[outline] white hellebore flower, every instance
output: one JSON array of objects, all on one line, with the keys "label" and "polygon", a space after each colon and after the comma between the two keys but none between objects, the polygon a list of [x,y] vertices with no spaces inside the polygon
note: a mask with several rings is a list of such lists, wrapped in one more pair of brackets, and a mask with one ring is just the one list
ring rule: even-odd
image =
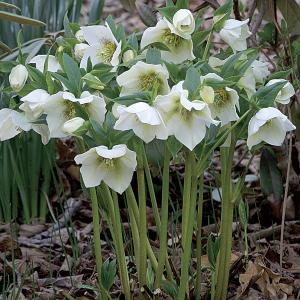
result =
[{"label": "white hellebore flower", "polygon": [[83,33],[82,29],[79,29],[75,34],[76,39],[80,42],[82,43],[85,42],[84,34]]},{"label": "white hellebore flower", "polygon": [[23,103],[20,105],[20,109],[24,111],[26,115],[27,118],[33,121],[37,120],[43,113],[44,115],[44,106],[50,96],[47,91],[40,89],[36,89],[20,99]]},{"label": "white hellebore flower", "polygon": [[90,46],[84,43],[79,43],[81,44],[76,44],[74,47],[74,51],[75,57],[79,62],[83,57],[85,52],[89,47]]},{"label": "white hellebore flower", "polygon": [[284,79],[272,79],[265,85],[268,86],[269,86],[276,83],[282,82],[286,82],[286,83],[276,96],[275,101],[282,104],[287,104],[290,102],[290,98],[295,94],[295,91],[293,85],[288,81]]},{"label": "white hellebore flower", "polygon": [[248,135],[247,144],[249,149],[263,141],[271,145],[276,146],[280,146],[284,140],[286,132],[293,130],[296,128],[288,119],[288,118],[277,109],[273,107],[267,107],[259,110],[251,119],[248,126]]},{"label": "white hellebore flower", "polygon": [[[256,74],[254,72],[252,65],[245,71],[245,72],[242,77],[241,77],[237,83],[237,86],[246,91],[248,97],[250,98],[256,91]],[[226,61],[232,57],[233,56],[229,56],[229,57],[223,60],[220,59],[216,57],[210,57],[209,60],[209,65],[217,71],[220,71],[222,66],[226,63]],[[241,60],[246,59],[246,56],[241,56]]]},{"label": "white hellebore flower", "polygon": [[237,86],[245,90],[248,97],[249,99],[256,91],[256,80],[254,72],[251,66],[245,71],[245,72],[242,77],[241,77],[237,83]]},{"label": "white hellebore flower", "polygon": [[171,32],[176,34],[180,36],[185,39],[189,39],[191,38],[191,34],[194,32],[195,28],[195,21],[193,16],[190,10],[186,9],[180,9],[174,14],[173,19],[173,25],[174,29],[172,30],[171,28]]},{"label": "white hellebore flower", "polygon": [[145,142],[148,143],[154,139],[155,137],[162,140],[166,140],[168,136],[167,129],[157,109],[144,102],[139,102],[131,105],[127,107],[120,104],[117,108],[117,113],[119,117],[115,124],[114,129],[123,131],[132,129],[135,134]]},{"label": "white hellebore flower", "polygon": [[119,64],[120,60],[121,48],[121,41],[119,42],[117,41],[108,25],[107,26],[99,25],[95,25],[91,26],[87,26],[81,27],[85,41],[90,45],[85,51],[82,59],[80,65],[81,68],[86,68],[89,57],[91,60],[93,66],[99,63],[103,63],[111,65],[115,67]]},{"label": "white hellebore flower", "polygon": [[115,191],[121,194],[127,189],[130,184],[135,169],[137,164],[136,159],[136,153],[128,149],[126,145],[120,144],[121,145],[116,145],[109,149],[105,146],[100,146],[93,148],[82,154],[76,156],[75,159],[76,163],[82,165],[80,171],[86,188],[98,186],[102,181]]},{"label": "white hellebore flower", "polygon": [[203,85],[200,91],[200,96],[208,105],[212,115],[212,118],[218,117],[220,119],[222,126],[227,124],[232,121],[238,120],[239,118],[236,110],[239,109],[239,97],[237,93],[234,89],[227,87],[214,89],[207,85],[206,86],[205,80],[210,80],[218,82],[222,82],[223,78],[213,73],[208,74],[200,77],[201,82]]},{"label": "white hellebore flower", "polygon": [[86,91],[82,93],[80,98],[76,98],[72,93],[66,92],[59,92],[55,94],[50,96],[45,106],[45,112],[47,115],[46,120],[48,124],[50,132],[50,136],[58,138],[65,137],[68,135],[64,130],[64,125],[67,121],[72,119],[76,117],[76,112],[74,104],[77,103],[84,106],[90,117],[100,123],[104,122],[106,111],[105,105],[106,106],[104,99],[102,97],[93,95]]},{"label": "white hellebore flower", "polygon": [[85,120],[83,118],[79,117],[76,117],[67,121],[63,124],[63,131],[66,133],[71,135],[73,133],[77,130],[84,124]]},{"label": "white hellebore flower", "polygon": [[28,76],[28,72],[25,66],[20,64],[14,67],[13,67],[9,76],[9,80],[11,88],[16,92],[17,92],[21,91],[25,84],[27,80]]},{"label": "white hellebore flower", "polygon": [[46,124],[38,124],[38,120],[45,112],[44,107],[48,100],[50,96],[46,91],[41,89],[38,89],[31,92],[25,96],[20,99],[23,103],[18,107],[24,112],[27,119],[31,124],[32,129],[36,132],[41,135],[42,140],[43,144],[47,144],[49,141],[50,135],[48,127]]},{"label": "white hellebore flower", "polygon": [[263,83],[264,79],[269,76],[270,72],[268,68],[268,64],[265,62],[260,61],[255,59],[251,65],[251,66],[255,79],[257,83]]},{"label": "white hellebore flower", "polygon": [[10,139],[14,137],[23,131],[28,131],[31,129],[31,125],[26,118],[24,114],[21,113],[11,109],[5,108],[4,108],[0,110],[0,141],[4,141]]},{"label": "white hellebore flower", "polygon": [[162,59],[168,62],[177,63],[181,63],[186,60],[193,60],[195,57],[193,53],[193,43],[190,37],[186,39],[176,33],[175,27],[169,22],[165,18],[157,22],[156,27],[150,27],[145,30],[142,37],[141,42],[141,48],[144,48],[149,45],[158,42],[162,43],[167,46],[170,51],[161,51],[161,55]]},{"label": "white hellebore flower", "polygon": [[242,51],[247,49],[247,44],[246,40],[251,34],[251,33],[247,24],[249,20],[248,19],[243,21],[241,21],[233,19],[230,19],[225,21],[224,25],[220,32],[220,37],[235,51]]},{"label": "white hellebore flower", "polygon": [[123,73],[116,78],[118,84],[121,88],[120,96],[125,96],[144,91],[148,91],[156,89],[158,94],[168,94],[169,90],[168,82],[169,74],[165,66],[149,64],[139,61],[128,70]]},{"label": "white hellebore flower", "polygon": [[[36,68],[40,71],[43,72],[46,59],[47,59],[47,55],[39,55],[32,58],[29,63],[31,64],[35,64]],[[48,68],[47,70],[51,72],[56,72],[61,69],[59,62],[56,60],[55,56],[51,55],[49,55],[48,58]]]},{"label": "white hellebore flower", "polygon": [[188,148],[192,150],[202,141],[206,133],[206,127],[210,127],[211,124],[219,125],[219,122],[212,119],[210,111],[207,104],[205,102],[198,100],[190,101],[188,98],[188,91],[183,89],[183,80],[172,88],[171,92],[167,95],[158,95],[155,100],[154,105],[160,113],[167,127],[169,135],[174,135],[178,141],[179,141]]}]

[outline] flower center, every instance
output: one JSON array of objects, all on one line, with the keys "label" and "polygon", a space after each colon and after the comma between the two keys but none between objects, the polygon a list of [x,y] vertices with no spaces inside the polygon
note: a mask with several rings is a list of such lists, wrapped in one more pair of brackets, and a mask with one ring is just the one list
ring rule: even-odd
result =
[{"label": "flower center", "polygon": [[101,164],[103,163],[107,166],[105,167],[111,168],[109,167],[114,167],[114,159],[110,159],[101,157],[98,157],[98,161],[100,165]]},{"label": "flower center", "polygon": [[116,45],[114,42],[110,41],[106,41],[103,46],[102,48],[97,50],[97,55],[96,53],[97,58],[105,63],[110,63],[111,60],[116,49]]},{"label": "flower center", "polygon": [[140,76],[139,81],[139,86],[141,90],[146,91],[146,90],[150,90],[156,87],[158,92],[160,89],[161,83],[162,83],[160,78],[157,73],[153,72],[149,72],[151,73],[144,74]]},{"label": "flower center", "polygon": [[180,45],[183,39],[179,36],[175,34],[171,33],[170,29],[165,29],[163,34],[162,37],[163,42],[168,46],[176,47]]},{"label": "flower center", "polygon": [[229,98],[227,93],[225,89],[223,88],[219,88],[221,89],[217,89],[213,92],[215,93],[214,99],[214,103],[217,107],[221,107],[225,105],[226,105],[227,101],[228,103]]},{"label": "flower center", "polygon": [[67,119],[71,119],[75,117],[76,115],[76,111],[72,102],[70,101],[66,101],[64,105],[65,106],[64,113],[64,117]]}]

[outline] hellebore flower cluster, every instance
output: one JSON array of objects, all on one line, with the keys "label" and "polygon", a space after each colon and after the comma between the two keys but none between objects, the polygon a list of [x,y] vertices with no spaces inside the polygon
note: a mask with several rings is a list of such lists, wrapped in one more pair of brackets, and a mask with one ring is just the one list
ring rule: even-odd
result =
[{"label": "hellebore flower cluster", "polygon": [[[175,9],[172,15],[163,13],[156,25],[145,30],[139,41],[137,37],[126,38],[124,32],[109,19],[104,25],[83,26],[60,44],[55,55],[39,55],[31,59],[28,66],[22,61],[12,68],[9,77],[11,92],[19,101],[15,110],[8,108],[0,109],[0,141],[7,140],[24,131],[34,130],[42,136],[43,143],[47,143],[50,138],[62,138],[73,136],[91,141],[95,144],[86,152],[77,156],[74,160],[81,165],[82,178],[86,187],[98,186],[102,181],[119,193],[124,192],[129,185],[137,164],[135,152],[129,149],[139,139],[146,143],[156,140],[166,140],[173,135],[181,145],[192,151],[203,141],[209,139],[210,132],[222,132],[234,122],[238,122],[248,106],[250,117],[247,142],[249,149],[262,142],[277,146],[283,142],[286,132],[295,129],[294,125],[277,109],[278,105],[288,104],[295,91],[292,85],[284,78],[273,79],[266,82],[269,75],[268,64],[256,59],[256,53],[247,48],[247,39],[251,34],[248,27],[248,20],[241,21],[221,18],[223,23],[217,35],[233,49],[227,56],[222,53],[210,57],[203,63],[195,54],[193,37],[200,30],[192,13],[187,9]],[[278,93],[269,101],[270,105],[260,105],[260,90],[269,88],[277,89]],[[32,76],[33,64],[38,72],[42,84],[37,89],[36,74]],[[29,92],[23,92],[26,84],[30,85]],[[66,46],[71,39],[72,43]]]}]

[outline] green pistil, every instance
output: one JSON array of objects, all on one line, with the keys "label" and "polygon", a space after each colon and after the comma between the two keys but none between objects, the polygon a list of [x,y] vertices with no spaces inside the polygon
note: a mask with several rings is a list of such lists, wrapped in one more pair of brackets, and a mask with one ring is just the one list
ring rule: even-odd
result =
[{"label": "green pistil", "polygon": [[162,37],[163,42],[168,46],[174,47],[178,47],[184,39],[175,34],[171,33],[170,29],[165,29],[163,34]]},{"label": "green pistil", "polygon": [[103,61],[105,63],[110,63],[112,59],[112,58],[117,46],[116,45],[115,43],[110,41],[106,41],[103,46],[103,48],[98,50],[97,52],[97,56],[99,60]]},{"label": "green pistil", "polygon": [[75,117],[76,115],[76,111],[72,102],[70,101],[66,101],[64,105],[65,105],[64,115],[66,119],[70,120],[71,119]]},{"label": "green pistil", "polygon": [[149,72],[151,73],[144,74],[140,76],[139,81],[139,85],[141,90],[145,91],[153,89],[156,86],[159,92],[162,83],[161,80],[158,75],[154,72]]},{"label": "green pistil", "polygon": [[101,164],[104,163],[106,166],[110,168],[110,167],[114,167],[114,159],[110,159],[101,157],[98,157],[98,161],[100,165]]},{"label": "green pistil", "polygon": [[227,104],[229,100],[228,94],[224,88],[219,88],[221,89],[217,89],[213,92],[215,93],[214,99],[214,103],[217,107],[221,107]]}]

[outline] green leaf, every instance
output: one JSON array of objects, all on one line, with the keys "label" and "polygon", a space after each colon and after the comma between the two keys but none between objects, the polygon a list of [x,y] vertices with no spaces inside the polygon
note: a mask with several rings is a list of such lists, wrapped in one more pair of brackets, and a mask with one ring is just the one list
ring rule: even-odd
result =
[{"label": "green leaf", "polygon": [[102,285],[106,291],[109,291],[113,284],[115,280],[117,268],[116,270],[116,260],[112,260],[112,261],[107,260],[103,263],[101,271],[101,281]]},{"label": "green leaf", "polygon": [[244,227],[246,227],[248,223],[249,213],[249,208],[248,203],[247,203],[242,200],[241,200],[239,204],[239,205],[238,209],[241,222],[242,223]]},{"label": "green leaf", "polygon": [[69,91],[74,93],[74,89],[75,89],[74,85],[66,78],[60,74],[52,72],[50,72],[52,77],[53,77],[59,81],[60,83],[64,84]]},{"label": "green leaf", "polygon": [[93,23],[99,20],[100,20],[103,11],[104,3],[105,5],[105,0],[92,0],[89,12],[89,24]]},{"label": "green leaf", "polygon": [[179,9],[188,9],[189,7],[189,1],[187,0],[177,0],[176,3],[176,7]]},{"label": "green leaf", "polygon": [[17,23],[26,25],[39,26],[46,26],[46,24],[44,22],[30,18],[22,16],[16,14],[3,11],[0,11],[0,20],[5,20]]},{"label": "green leaf", "polygon": [[200,75],[196,69],[194,68],[196,67],[190,67],[187,71],[185,80],[183,84],[183,88],[188,90],[189,92],[190,97],[196,92],[200,84]]},{"label": "green leaf", "polygon": [[183,146],[174,136],[170,136],[167,141],[167,146],[173,157],[175,157],[180,150],[181,150]]},{"label": "green leaf", "polygon": [[141,0],[137,0],[135,4],[136,6],[136,8],[141,19],[146,26],[151,27],[155,26],[157,22],[157,19],[155,14],[153,8],[146,4],[142,1]]},{"label": "green leaf", "polygon": [[73,93],[77,93],[80,89],[80,85],[81,75],[80,70],[77,63],[70,56],[65,53],[63,55],[63,60],[64,70],[66,73],[70,83],[72,84],[73,88],[72,87]]},{"label": "green leaf", "polygon": [[0,41],[0,49],[1,49],[6,53],[11,53],[12,51],[9,46],[8,46],[4,43]]},{"label": "green leaf", "polygon": [[261,154],[260,167],[260,182],[262,190],[266,195],[270,195],[273,194],[273,195],[276,200],[280,200],[281,196],[283,192],[283,185],[281,173],[278,167],[277,166],[277,161],[276,157],[270,149],[264,148]]},{"label": "green leaf", "polygon": [[32,84],[34,83],[41,89],[47,90],[47,85],[46,80],[44,74],[37,69],[29,65],[26,66],[26,67],[28,71],[29,75],[29,76],[33,82]]},{"label": "green leaf", "polygon": [[175,281],[162,280],[161,285],[162,290],[168,294],[171,298],[172,299],[177,299],[178,291],[179,293],[179,288],[176,283]]},{"label": "green leaf", "polygon": [[1,61],[0,59],[0,73],[10,73],[12,68],[16,65],[17,65],[17,62],[5,61]]},{"label": "green leaf", "polygon": [[257,92],[252,95],[253,99],[255,99],[259,106],[260,107],[262,108],[267,107],[274,106],[274,101],[277,96],[279,92],[284,86],[287,83],[285,82],[278,82],[268,86],[264,86],[259,88]]},{"label": "green leaf", "polygon": [[232,0],[228,0],[225,4],[219,7],[214,13],[214,18],[213,16],[214,24],[214,28],[216,31],[220,31],[221,30],[223,26],[225,21],[229,18],[232,11],[233,3],[233,1]]},{"label": "green leaf", "polygon": [[287,69],[289,70],[280,71],[273,73],[268,77],[268,80],[277,79],[287,79],[288,76],[292,73],[292,69]]},{"label": "green leaf", "polygon": [[146,59],[146,63],[151,64],[160,64],[161,62],[161,54],[159,50],[155,48],[150,48],[147,50]]},{"label": "green leaf", "polygon": [[264,42],[267,42],[271,44],[274,42],[275,38],[276,31],[276,27],[275,27],[274,23],[267,23],[262,30],[258,32],[258,34],[263,43]]},{"label": "green leaf", "polygon": [[93,75],[89,73],[88,73],[82,77],[82,78],[87,84],[90,88],[98,90],[103,90],[104,88],[104,84],[100,79]]},{"label": "green leaf", "polygon": [[170,51],[170,50],[164,43],[158,42],[154,42],[146,46],[142,49],[142,51],[148,48],[149,48],[153,47],[163,51]]},{"label": "green leaf", "polygon": [[4,2],[2,1],[0,1],[0,8],[10,9],[14,9],[20,11],[21,11],[21,9],[13,4]]},{"label": "green leaf", "polygon": [[166,7],[158,9],[158,10],[162,15],[163,16],[167,18],[168,20],[168,21],[172,22],[173,17],[175,13],[179,10],[177,7],[173,6],[169,6],[167,7]]},{"label": "green leaf", "polygon": [[70,24],[68,17],[68,12],[66,12],[64,18],[63,22],[64,26],[64,35],[66,38],[70,38],[74,37],[74,35],[71,29]]},{"label": "green leaf", "polygon": [[210,32],[209,28],[208,30],[201,31],[197,31],[192,37],[194,48],[196,48],[202,45],[206,40]]},{"label": "green leaf", "polygon": [[211,236],[211,235],[208,236],[207,247],[207,251],[208,259],[210,266],[212,270],[215,270],[216,266],[217,256],[219,251],[220,245],[220,240],[218,237],[214,242],[213,240]]},{"label": "green leaf", "polygon": [[286,22],[289,29],[290,33],[296,34],[300,34],[300,7],[298,2],[294,0],[277,0],[276,3],[277,8],[280,10]]}]

